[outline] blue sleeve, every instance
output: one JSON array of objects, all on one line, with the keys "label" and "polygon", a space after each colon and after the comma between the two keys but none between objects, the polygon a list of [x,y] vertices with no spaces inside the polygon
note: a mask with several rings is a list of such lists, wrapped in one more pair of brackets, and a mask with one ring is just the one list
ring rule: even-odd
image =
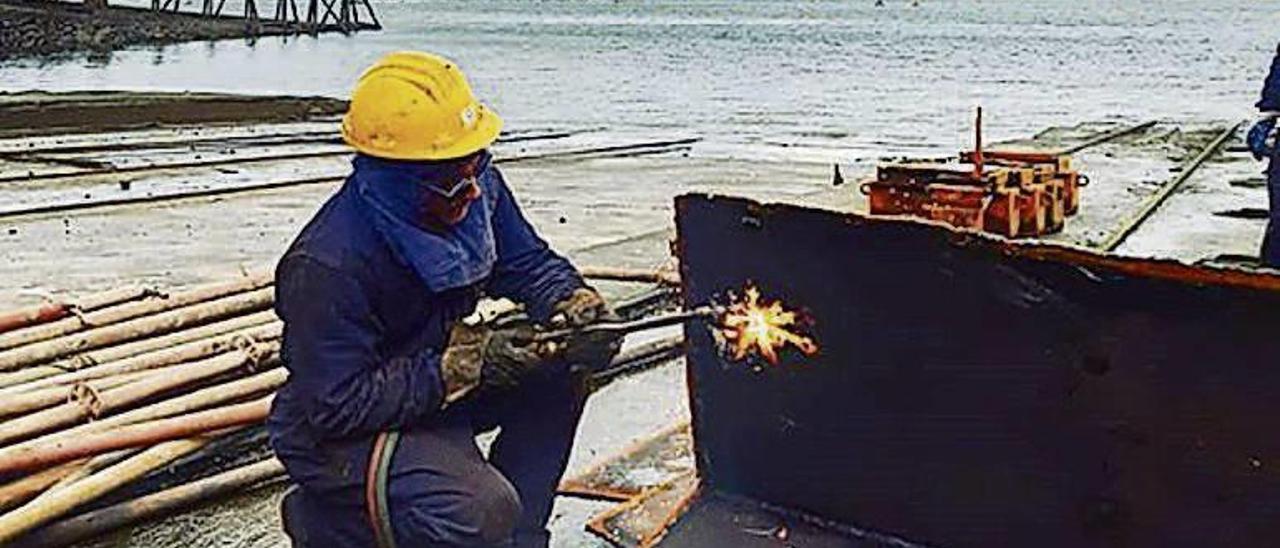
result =
[{"label": "blue sleeve", "polygon": [[341,438],[369,434],[418,422],[439,410],[444,397],[438,350],[434,348],[405,349],[404,355],[384,356],[378,352],[379,329],[363,288],[351,277],[304,256],[292,256],[282,261],[277,271],[276,309],[284,324],[282,355],[290,374],[289,381],[303,405],[307,422],[326,437]]},{"label": "blue sleeve", "polygon": [[495,208],[493,220],[498,258],[487,286],[489,295],[508,298],[525,305],[530,317],[542,322],[550,316],[554,305],[577,289],[585,286],[581,275],[567,260],[550,249],[525,218],[500,173],[494,168],[494,182],[488,190],[495,193]]},{"label": "blue sleeve", "polygon": [[1276,55],[1273,59],[1270,69],[1263,88],[1260,101],[1257,104],[1257,108],[1261,111],[1280,111],[1280,48],[1278,48]]}]

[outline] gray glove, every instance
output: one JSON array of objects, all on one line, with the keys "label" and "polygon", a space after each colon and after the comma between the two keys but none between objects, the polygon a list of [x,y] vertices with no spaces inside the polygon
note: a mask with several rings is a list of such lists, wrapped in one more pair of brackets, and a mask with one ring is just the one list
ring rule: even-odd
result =
[{"label": "gray glove", "polygon": [[472,326],[459,322],[451,330],[449,342],[441,359],[441,368],[447,403],[458,401],[475,390],[507,390],[516,387],[528,373],[537,369],[545,360],[533,338],[532,328],[521,327],[496,331],[483,325]]},{"label": "gray glove", "polygon": [[[613,322],[622,320],[597,292],[589,288],[580,288],[555,305],[551,323],[557,327],[582,327],[598,322]],[[608,332],[591,332],[572,336],[565,342],[561,352],[562,357],[571,364],[580,365],[592,370],[602,369],[610,364],[619,351],[622,339],[619,334]]]}]

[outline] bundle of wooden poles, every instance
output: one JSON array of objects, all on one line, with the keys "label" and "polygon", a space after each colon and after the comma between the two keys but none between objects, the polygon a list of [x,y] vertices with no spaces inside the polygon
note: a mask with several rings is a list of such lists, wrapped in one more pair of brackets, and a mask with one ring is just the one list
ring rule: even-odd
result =
[{"label": "bundle of wooden poles", "polygon": [[[273,312],[273,279],[267,274],[247,274],[232,280],[173,291],[130,287],[0,314],[0,546],[63,546],[200,501],[283,479],[283,467],[264,447],[259,460],[216,471],[213,475],[117,501],[121,492],[162,473],[180,460],[215,459],[221,441],[262,427],[275,392],[288,378],[279,358],[282,324]],[[635,364],[652,363],[679,353],[680,340],[662,340],[637,347],[619,357],[606,377]],[[659,287],[618,306],[625,316],[639,316],[670,302],[671,292]],[[669,277],[601,268],[586,275],[628,281],[672,282]]]}]

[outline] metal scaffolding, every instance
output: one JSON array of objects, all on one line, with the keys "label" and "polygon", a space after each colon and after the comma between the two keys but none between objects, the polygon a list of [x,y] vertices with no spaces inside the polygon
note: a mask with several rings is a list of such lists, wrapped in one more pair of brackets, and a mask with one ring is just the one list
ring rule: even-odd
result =
[{"label": "metal scaffolding", "polygon": [[299,11],[298,0],[277,0],[271,17],[261,17],[257,0],[243,0],[243,13],[237,16],[223,15],[227,0],[202,0],[199,13],[181,10],[181,0],[151,0],[151,9],[156,12],[177,13],[189,13],[211,18],[226,18],[243,19],[252,34],[257,34],[268,28],[272,30],[271,34],[289,33],[300,34],[304,33],[313,34],[336,31],[344,34],[362,30],[381,30],[381,25],[369,0],[308,0],[304,9]]}]

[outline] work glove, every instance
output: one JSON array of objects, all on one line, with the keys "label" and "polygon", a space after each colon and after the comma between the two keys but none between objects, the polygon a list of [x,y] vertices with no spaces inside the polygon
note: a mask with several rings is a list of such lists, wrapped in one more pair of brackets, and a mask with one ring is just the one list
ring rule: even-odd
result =
[{"label": "work glove", "polygon": [[[622,320],[595,290],[587,288],[579,288],[554,306],[551,322],[552,326],[558,328],[575,328],[584,327],[599,322],[616,322]],[[575,366],[585,367],[590,370],[598,370],[608,366],[617,354],[621,345],[622,335],[609,332],[587,332],[573,335],[565,340],[558,354],[566,361]]]},{"label": "work glove", "polygon": [[1272,148],[1268,140],[1275,127],[1275,118],[1268,117],[1259,120],[1252,126],[1247,135],[1246,139],[1248,147],[1256,160],[1260,160],[1271,157],[1272,152]]},{"label": "work glove", "polygon": [[497,330],[481,325],[473,326],[460,322],[451,329],[449,342],[441,359],[441,368],[447,403],[458,401],[474,391],[503,391],[515,388],[528,374],[537,369],[545,362],[546,354],[535,341],[533,328],[521,327]]}]

